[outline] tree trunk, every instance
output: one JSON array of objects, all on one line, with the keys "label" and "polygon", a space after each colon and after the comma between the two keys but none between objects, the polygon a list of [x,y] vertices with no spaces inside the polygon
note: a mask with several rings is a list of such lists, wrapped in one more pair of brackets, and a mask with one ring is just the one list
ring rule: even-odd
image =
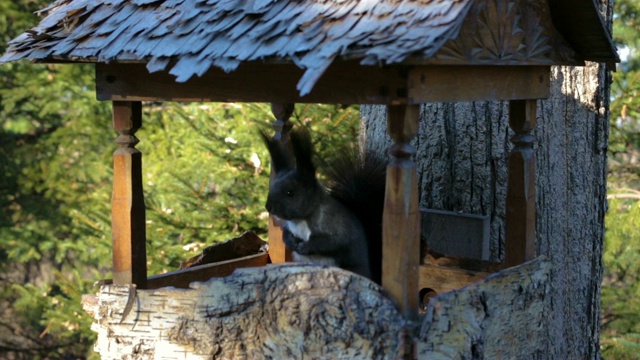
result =
[{"label": "tree trunk", "polygon": [[[607,148],[608,142],[610,73],[606,65],[590,63],[585,67],[553,67],[551,97],[538,102],[538,124],[535,131],[537,211],[536,238],[536,254],[546,256],[552,261],[551,290],[545,308],[548,332],[546,339],[546,358],[599,359],[599,339],[600,284],[602,275],[602,252],[606,203]],[[420,132],[415,141],[417,149],[416,160],[421,191],[421,207],[485,215],[491,218],[491,260],[504,260],[505,210],[508,153],[512,146],[509,139],[514,134],[508,127],[508,102],[428,103],[421,108]],[[367,147],[379,151],[386,151],[390,144],[385,125],[385,108],[378,106],[362,106],[362,114],[366,127]],[[606,1],[607,18],[611,20],[612,2]]]}]

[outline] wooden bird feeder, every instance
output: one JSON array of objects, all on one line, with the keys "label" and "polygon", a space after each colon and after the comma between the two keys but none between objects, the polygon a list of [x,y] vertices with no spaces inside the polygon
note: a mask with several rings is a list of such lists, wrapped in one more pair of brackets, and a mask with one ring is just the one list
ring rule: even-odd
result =
[{"label": "wooden bird feeder", "polygon": [[[189,282],[230,274],[234,268],[286,261],[287,256],[277,227],[269,226],[270,254],[194,270],[148,277],[146,267],[145,209],[142,188],[141,155],[135,133],[142,125],[142,101],[272,102],[276,137],[285,138],[292,124],[288,121],[295,103],[386,104],[388,134],[392,137],[383,223],[383,284],[405,319],[418,319],[420,290],[429,289],[439,294],[478,281],[491,273],[534,260],[536,215],[534,134],[537,100],[549,96],[551,65],[583,66],[586,61],[613,63],[619,61],[610,36],[593,1],[501,0],[385,0],[305,1],[283,0],[113,0],[107,1],[61,0],[41,11],[45,16],[39,25],[11,41],[1,63],[25,58],[45,63],[95,63],[97,100],[113,102],[113,127],[118,133],[115,150],[112,208],[113,253],[113,286],[135,284],[142,299],[148,295],[140,291],[169,285],[187,287]],[[410,141],[417,135],[420,103],[476,100],[505,100],[509,102],[509,125],[515,134],[509,157],[505,252],[504,262],[468,261],[445,257],[425,263],[420,257],[420,217],[416,168],[411,157],[418,156]]]}]

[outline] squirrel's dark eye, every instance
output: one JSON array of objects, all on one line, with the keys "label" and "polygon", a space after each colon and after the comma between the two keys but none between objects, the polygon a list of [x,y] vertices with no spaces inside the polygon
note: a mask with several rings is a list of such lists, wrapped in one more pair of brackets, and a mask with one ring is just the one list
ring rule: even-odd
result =
[{"label": "squirrel's dark eye", "polygon": [[295,193],[291,190],[289,190],[286,192],[286,196],[288,197],[292,197],[294,194]]}]

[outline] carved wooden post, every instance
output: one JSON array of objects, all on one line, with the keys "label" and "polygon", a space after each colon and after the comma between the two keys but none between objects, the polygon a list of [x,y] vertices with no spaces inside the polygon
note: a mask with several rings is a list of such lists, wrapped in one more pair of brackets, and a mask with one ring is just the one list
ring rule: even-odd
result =
[{"label": "carved wooden post", "polygon": [[383,219],[383,260],[382,285],[390,292],[398,303],[403,314],[408,319],[416,319],[418,314],[418,302],[419,294],[418,281],[419,275],[418,271],[420,254],[420,221],[418,187],[415,163],[410,157],[415,153],[415,148],[410,143],[411,139],[415,137],[418,131],[419,113],[419,105],[389,105],[387,109],[387,121],[388,131],[395,144],[390,148],[391,160],[387,168],[385,200]]},{"label": "carved wooden post", "polygon": [[147,280],[146,253],[145,210],[142,185],[141,152],[134,147],[139,141],[134,134],[141,126],[141,102],[127,102],[113,101],[113,126],[119,135],[115,142],[120,146],[114,153],[114,173],[112,203],[113,272],[113,280],[115,285],[134,284],[139,288],[146,288]]},{"label": "carved wooden post", "polygon": [[506,233],[505,256],[505,266],[513,266],[522,263],[535,257],[536,196],[535,191],[535,153],[533,147],[536,138],[531,133],[536,125],[536,100],[512,100],[509,104],[509,124],[515,134],[511,140],[515,145],[509,156],[508,179],[508,186],[506,204]]},{"label": "carved wooden post", "polygon": [[[293,260],[292,259],[291,251],[287,250],[282,239],[282,229],[275,223],[275,219],[273,216],[269,216],[268,230],[269,246],[269,256],[272,263],[279,263]],[[288,134],[293,125],[289,120],[294,110],[294,103],[280,104],[273,103],[271,106],[272,113],[277,120],[272,124],[275,131],[274,139],[282,142],[286,142],[288,138]],[[272,165],[271,172],[271,180],[276,176]]]}]

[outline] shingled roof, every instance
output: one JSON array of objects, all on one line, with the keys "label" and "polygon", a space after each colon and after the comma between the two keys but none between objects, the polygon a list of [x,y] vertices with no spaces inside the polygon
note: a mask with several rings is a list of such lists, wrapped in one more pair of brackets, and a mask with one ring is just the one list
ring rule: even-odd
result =
[{"label": "shingled roof", "polygon": [[415,52],[430,57],[448,40],[456,35],[469,8],[471,0],[401,0],[389,1],[367,0],[164,0],[60,0],[42,11],[47,16],[39,25],[10,42],[8,51],[0,60],[4,62],[19,59],[107,62],[118,61],[148,61],[148,69],[152,72],[166,69],[172,58],[180,59],[169,69],[178,82],[184,82],[194,75],[201,75],[214,65],[228,71],[234,71],[241,62],[266,59],[281,59],[292,61],[306,71],[298,86],[302,94],[308,93],[316,81],[336,57],[361,58],[363,64],[389,64],[399,62]]},{"label": "shingled roof", "polygon": [[[337,59],[358,59],[362,65],[386,65],[402,62],[408,58],[429,59],[448,41],[456,38],[472,5],[483,6],[480,1],[466,0],[59,0],[41,12],[45,17],[40,24],[10,42],[6,54],[0,58],[0,63],[25,58],[41,61],[90,62],[104,63],[117,62],[145,62],[150,73],[166,70],[182,83],[195,75],[201,76],[212,67],[218,67],[228,72],[233,71],[243,62],[261,60],[293,63],[305,71],[297,86],[301,96],[309,93],[324,71]],[[584,1],[587,7],[594,8],[593,0]],[[596,32],[604,31],[598,22]]]}]

